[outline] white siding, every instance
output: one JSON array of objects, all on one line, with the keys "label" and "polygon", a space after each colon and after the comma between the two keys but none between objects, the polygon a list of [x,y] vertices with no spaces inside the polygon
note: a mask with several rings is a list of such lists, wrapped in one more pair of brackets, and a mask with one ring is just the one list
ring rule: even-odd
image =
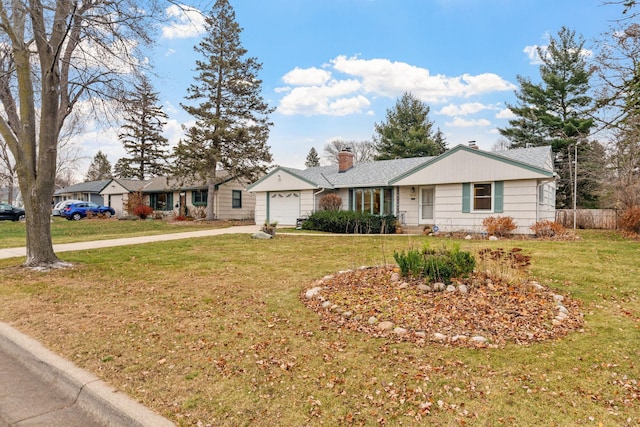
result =
[{"label": "white siding", "polygon": [[427,184],[446,184],[466,182],[486,182],[500,180],[504,181],[536,178],[541,179],[548,176],[545,174],[493,158],[462,150],[431,164],[396,182],[395,185],[408,186],[417,186]]},{"label": "white siding", "polygon": [[[255,194],[244,191],[244,185],[234,180],[223,184],[219,188],[217,193],[215,210],[217,219],[226,220],[238,220],[253,219],[255,214],[256,197]],[[233,208],[232,203],[233,190],[241,191],[241,208]]]},{"label": "white siding", "polygon": [[255,218],[256,224],[260,225],[264,224],[267,218],[266,206],[267,206],[267,192],[260,192],[255,195],[256,204],[255,205]]},{"label": "white siding", "polygon": [[[499,213],[490,212],[482,213],[462,213],[462,183],[436,185],[435,189],[434,208],[434,224],[438,226],[441,231],[450,232],[460,231],[464,232],[477,233],[485,232],[482,222],[486,218],[492,216],[511,216],[518,227],[514,232],[518,234],[531,234],[529,227],[539,220],[544,219],[553,219],[553,209],[540,206],[538,202],[538,187],[537,180],[526,180],[504,181],[503,212]],[[419,221],[419,186],[415,188],[415,193],[411,193],[410,187],[400,187],[399,215],[404,213],[406,226],[419,226]],[[548,191],[554,191],[551,182]]]}]

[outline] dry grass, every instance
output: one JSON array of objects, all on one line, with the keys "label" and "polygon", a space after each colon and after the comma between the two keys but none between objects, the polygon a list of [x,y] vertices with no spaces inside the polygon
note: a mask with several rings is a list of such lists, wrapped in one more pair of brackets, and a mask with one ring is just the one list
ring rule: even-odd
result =
[{"label": "dry grass", "polygon": [[[235,426],[240,425],[493,425],[640,425],[640,401],[638,397],[640,312],[637,288],[639,244],[605,233],[588,235],[579,242],[515,242],[532,256],[533,275],[560,293],[575,297],[585,305],[585,332],[571,334],[562,339],[525,346],[512,344],[499,349],[451,348],[435,344],[423,347],[376,338],[326,323],[299,301],[299,294],[315,280],[336,271],[392,262],[392,252],[422,242],[423,237],[342,236],[338,237],[280,236],[270,241],[253,240],[243,234],[63,254],[64,259],[78,264],[77,269],[40,274],[14,267],[16,261],[0,261],[4,283],[0,290],[0,318],[181,425]],[[464,248],[491,244],[461,241]],[[508,242],[492,243],[508,247]]]}]

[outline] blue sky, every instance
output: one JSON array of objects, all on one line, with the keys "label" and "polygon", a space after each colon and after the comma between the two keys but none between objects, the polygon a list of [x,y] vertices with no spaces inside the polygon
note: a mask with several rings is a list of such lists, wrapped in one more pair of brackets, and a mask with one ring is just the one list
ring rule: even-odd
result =
[{"label": "blue sky", "polygon": [[[586,48],[594,48],[593,42],[621,16],[621,6],[603,5],[600,0],[230,0],[242,29],[241,44],[262,64],[263,96],[277,111],[270,116],[273,121],[269,141],[275,164],[301,168],[312,146],[322,155],[324,146],[334,139],[363,141],[372,139],[375,123],[384,122],[386,113],[404,92],[410,92],[430,106],[430,118],[445,134],[449,147],[475,140],[482,149],[489,149],[500,138],[496,128],[506,126],[510,115],[504,103],[515,102],[516,76],[521,75],[539,81],[539,64],[533,54],[536,46],[545,46],[549,35],[555,36],[564,24],[587,40]],[[157,42],[149,54],[158,74],[152,81],[170,118],[165,132],[173,144],[181,137],[181,124],[188,124],[193,120],[181,108],[187,88],[193,81],[196,54],[193,49],[202,37],[199,17],[194,12],[188,20],[174,6],[167,9],[170,20],[159,31]],[[81,139],[85,155],[91,158],[100,148],[113,164],[125,154],[116,136],[117,130],[89,130]],[[215,2],[192,0],[185,3],[206,13]]]}]

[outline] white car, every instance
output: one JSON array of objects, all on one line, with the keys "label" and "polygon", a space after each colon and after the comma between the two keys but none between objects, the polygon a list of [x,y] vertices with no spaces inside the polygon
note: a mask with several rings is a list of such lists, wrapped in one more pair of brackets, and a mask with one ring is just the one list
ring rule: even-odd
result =
[{"label": "white car", "polygon": [[53,208],[52,212],[52,216],[62,216],[61,213],[64,208],[69,205],[75,203],[79,203],[83,202],[82,200],[72,199],[67,199],[69,200],[64,200],[57,203]]}]

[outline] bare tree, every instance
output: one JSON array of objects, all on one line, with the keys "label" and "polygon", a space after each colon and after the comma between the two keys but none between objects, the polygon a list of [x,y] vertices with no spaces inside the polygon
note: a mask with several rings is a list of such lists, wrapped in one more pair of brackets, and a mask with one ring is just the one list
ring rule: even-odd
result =
[{"label": "bare tree", "polygon": [[324,149],[325,157],[331,164],[338,164],[338,153],[349,147],[354,155],[354,162],[359,163],[372,161],[376,155],[376,151],[373,142],[369,141],[347,141],[336,139],[325,145]]},{"label": "bare tree", "polygon": [[143,9],[136,0],[61,0],[53,1],[31,0],[0,0],[0,101],[4,107],[0,113],[0,132],[15,160],[17,175],[26,210],[26,236],[27,256],[25,265],[31,267],[50,267],[58,265],[60,261],[53,251],[49,218],[51,197],[54,191],[59,137],[64,124],[78,102],[87,99],[116,99],[129,85],[129,80],[142,62],[143,55],[139,48],[150,42],[148,20],[156,16],[159,11],[155,0],[146,1]]}]

